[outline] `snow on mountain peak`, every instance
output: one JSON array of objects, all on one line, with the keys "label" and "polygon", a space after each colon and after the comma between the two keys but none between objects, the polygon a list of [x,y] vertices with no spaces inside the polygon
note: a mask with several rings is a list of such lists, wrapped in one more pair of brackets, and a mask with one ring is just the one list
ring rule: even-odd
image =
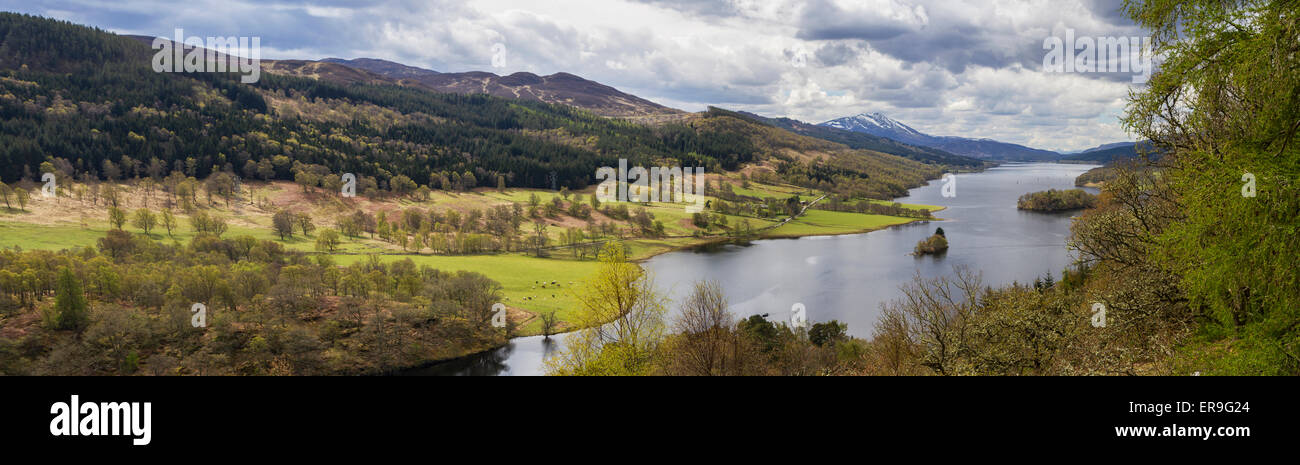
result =
[{"label": "snow on mountain peak", "polygon": [[879,112],[868,112],[851,117],[833,121],[828,123],[829,125],[843,129],[850,129],[854,126],[864,129],[875,128],[896,132],[900,132],[906,134],[921,135],[918,131]]}]

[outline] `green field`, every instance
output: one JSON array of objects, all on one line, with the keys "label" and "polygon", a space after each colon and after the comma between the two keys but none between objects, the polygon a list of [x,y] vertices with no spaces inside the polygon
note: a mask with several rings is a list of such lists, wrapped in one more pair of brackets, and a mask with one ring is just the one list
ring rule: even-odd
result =
[{"label": "green field", "polygon": [[691,237],[681,238],[643,239],[630,240],[625,242],[629,250],[629,258],[633,260],[642,260],[666,251],[677,248],[686,247],[704,242],[704,240]]},{"label": "green field", "polygon": [[[597,269],[598,262],[537,258],[520,254],[501,254],[496,255],[446,256],[424,255],[381,255],[380,259],[387,263],[410,258],[417,266],[425,265],[444,271],[470,271],[480,273],[501,284],[504,302],[507,306],[521,308],[534,313],[554,311],[560,321],[572,321],[579,308],[579,304],[574,294]],[[334,255],[336,263],[344,266],[366,259],[367,255]],[[540,334],[540,320],[535,318],[519,330],[524,335]]]},{"label": "green field", "polygon": [[[554,310],[560,321],[572,321],[578,308],[575,292],[597,268],[598,262],[571,260],[568,250],[551,250],[551,258],[535,258],[526,253],[457,256],[404,254],[391,244],[363,237],[355,239],[344,238],[338,252],[333,255],[338,265],[348,265],[376,253],[385,262],[407,259],[445,271],[470,271],[480,273],[502,284],[503,304],[537,314]],[[46,224],[29,223],[35,214],[10,209],[0,213],[0,248],[19,247],[23,249],[58,250],[77,247],[94,247],[110,228],[104,218],[84,219],[86,226],[73,222]],[[693,235],[699,230],[691,224],[692,215],[685,210],[686,203],[628,203],[630,209],[645,208],[664,225],[666,237],[657,239],[635,238],[627,240],[631,259],[641,260],[669,250],[716,240],[721,236],[701,238]],[[762,237],[779,237],[857,233],[909,222],[907,218],[818,210],[813,209],[793,222],[763,233]],[[544,204],[559,196],[559,192],[527,189],[510,189],[505,191],[483,190],[472,193],[434,192],[428,201],[398,200],[395,206],[402,210],[410,207],[465,210],[515,202],[525,204],[534,193]],[[249,236],[282,244],[289,250],[315,253],[315,236],[296,235],[283,241],[272,231],[269,214],[247,211],[240,214],[218,210],[217,214],[230,218],[231,225],[223,237]],[[151,239],[162,242],[188,243],[196,235],[187,218],[182,216],[170,237],[160,225],[149,235]],[[754,182],[746,189],[736,188],[738,194],[757,197],[785,197],[805,192],[797,187],[768,185]],[[755,230],[772,225],[776,221],[727,215],[728,225],[734,227],[747,219]],[[522,334],[539,334],[540,319],[532,318],[521,329]],[[554,245],[558,245],[563,228],[552,226],[548,231]],[[330,218],[317,217],[318,229],[329,227]],[[587,201],[591,192],[574,192],[572,196]],[[903,204],[908,208],[940,209],[934,206]],[[128,224],[124,230],[139,236],[142,232]],[[278,191],[280,186],[270,186],[265,192]],[[714,228],[713,234],[721,234],[722,230]],[[800,196],[808,201],[816,197]],[[874,201],[885,205],[892,202]]]},{"label": "green field", "polygon": [[[684,236],[693,234],[697,229],[691,225],[692,214],[685,210],[690,204],[683,203],[651,202],[638,203],[626,202],[630,211],[634,211],[638,208],[645,208],[658,221],[663,222],[666,236]],[[527,205],[531,195],[536,194],[543,205],[550,203],[552,198],[560,196],[557,192],[540,190],[511,189],[504,192],[492,191],[479,194],[462,194],[462,196],[481,196],[479,202],[485,202],[489,204],[498,204],[506,202],[515,202]],[[772,221],[748,218],[755,229],[772,224]],[[576,192],[570,197],[570,201],[577,197],[585,203],[589,202],[590,192]],[[747,218],[733,215],[725,215],[729,225],[734,225]],[[562,228],[551,228],[547,234],[556,241],[562,233]],[[761,189],[781,189],[774,186],[764,186],[756,183],[752,185]],[[705,201],[716,200],[716,197],[706,196]],[[464,203],[470,200],[459,200]]]},{"label": "green field", "polygon": [[[925,209],[934,212],[944,209],[946,207],[931,205],[903,203],[898,204],[904,208],[915,210]],[[894,204],[896,202],[881,200],[870,200],[871,203],[876,204],[889,206]]]},{"label": "green field", "polygon": [[[386,262],[410,258],[418,265],[427,265],[445,271],[461,270],[478,272],[502,284],[505,304],[533,312],[556,311],[561,321],[569,321],[577,306],[571,291],[595,270],[597,263],[593,261],[578,261],[558,259],[541,259],[520,254],[445,256],[423,255],[380,255],[381,259]],[[0,248],[20,247],[25,250],[59,250],[77,247],[93,247],[109,228],[105,224],[86,228],[70,225],[43,225],[24,223],[0,222]],[[277,241],[292,250],[314,251],[314,240],[298,235],[284,242],[268,230],[232,227],[223,237],[248,235],[261,239]],[[358,241],[345,240],[339,253],[333,255],[337,264],[346,265],[366,258],[365,254],[384,251],[366,240]],[[186,243],[195,235],[186,224],[174,233],[175,240]],[[536,334],[540,332],[540,322],[535,319],[523,328],[524,334]],[[170,240],[165,233],[156,232],[150,235],[156,241]],[[542,289],[538,283],[555,281],[559,286]]]},{"label": "green field", "polygon": [[766,231],[763,235],[768,236],[818,235],[854,233],[873,230],[895,225],[908,223],[914,219],[890,216],[863,214],[810,209],[803,216],[782,226]]},{"label": "green field", "polygon": [[[94,247],[110,228],[106,223],[90,224],[85,228],[69,224],[43,225],[27,223],[0,222],[0,248],[19,247],[23,249],[56,250],[79,247]],[[298,234],[283,241],[268,228],[254,228],[239,226],[230,226],[223,237],[228,238],[243,236],[251,236],[258,239],[275,241],[280,243],[290,250],[308,252],[315,251],[315,239]],[[182,222],[169,238],[163,228],[159,227],[153,230],[149,237],[158,241],[176,241],[187,244],[196,234],[187,222]],[[388,250],[366,240],[351,241],[345,238],[339,249],[340,252],[355,253],[376,253]],[[128,226],[125,230],[134,234],[144,234]]]},{"label": "green field", "polygon": [[801,201],[809,201],[817,198],[821,194],[813,195],[807,195],[807,189],[800,188],[793,186],[780,186],[755,183],[751,183],[749,188],[741,187],[737,185],[733,187],[733,192],[739,195],[760,198],[778,198],[785,199],[797,194]]},{"label": "green field", "polygon": [[75,226],[43,226],[25,223],[0,222],[0,248],[20,247],[25,250],[35,249],[42,250],[57,250],[74,247],[91,246],[100,238],[104,236],[105,229],[85,229]]}]

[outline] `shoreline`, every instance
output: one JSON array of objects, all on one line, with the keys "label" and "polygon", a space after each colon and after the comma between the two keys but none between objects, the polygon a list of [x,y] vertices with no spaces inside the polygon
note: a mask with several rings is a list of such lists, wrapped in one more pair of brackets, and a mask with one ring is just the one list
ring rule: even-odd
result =
[{"label": "shoreline", "polygon": [[[748,242],[776,239],[794,239],[806,237],[835,236],[865,234],[894,227],[908,225],[918,222],[945,221],[944,218],[935,217],[929,219],[913,218],[906,222],[873,228],[838,232],[806,234],[784,234],[764,235],[750,239]],[[695,247],[729,242],[734,239],[723,236],[716,236],[700,242],[666,248],[643,257],[631,261],[637,263],[641,263],[657,256],[667,253],[680,251]],[[932,214],[941,211],[946,210],[947,206],[939,206],[939,208],[931,211]]]},{"label": "shoreline", "polygon": [[[862,230],[831,233],[775,235],[752,239],[748,242],[767,240],[781,240],[796,239],[805,237],[838,236],[861,234],[866,234],[895,227],[909,225],[920,222],[944,221],[943,217],[932,219],[913,219],[907,222]],[[521,335],[508,338],[504,344],[486,349],[446,359],[432,360],[420,365],[397,369],[386,375],[400,375],[404,372],[428,368],[477,356],[504,348],[517,339],[536,337],[543,337],[539,334],[534,335]],[[691,248],[722,243],[731,242],[731,238],[717,237],[709,240],[672,247],[665,248],[650,255],[630,261],[639,265],[653,258],[666,253],[682,251]],[[585,329],[588,327],[575,327],[565,331],[552,334],[553,338]],[[931,212],[942,211],[948,207],[941,207]]]}]

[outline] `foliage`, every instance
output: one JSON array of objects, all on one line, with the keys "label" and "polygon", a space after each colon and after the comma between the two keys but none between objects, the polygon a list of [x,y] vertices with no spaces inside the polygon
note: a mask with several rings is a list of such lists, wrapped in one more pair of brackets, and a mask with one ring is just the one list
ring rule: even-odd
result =
[{"label": "foliage", "polygon": [[54,309],[56,318],[56,329],[83,329],[88,320],[88,312],[86,299],[82,292],[81,284],[69,269],[65,267],[60,272],[55,292],[56,300]]},{"label": "foliage", "polygon": [[[0,351],[0,366],[5,374],[172,374],[335,374],[384,372],[458,356],[503,344],[508,333],[491,325],[492,305],[501,300],[500,285],[474,272],[442,272],[407,260],[385,263],[375,258],[339,267],[329,260],[286,251],[279,243],[244,237],[221,239],[209,234],[197,237],[187,245],[170,245],[114,229],[101,242],[100,249],[70,249],[59,252],[0,250],[0,302],[18,301],[20,312],[38,313],[47,308],[46,327],[33,326],[37,318],[0,318],[0,331],[18,335],[12,342],[27,349],[15,352]],[[208,308],[207,327],[191,327],[192,304],[203,303]]]},{"label": "foliage", "polygon": [[[384,190],[403,197],[419,191],[419,183],[428,181],[426,190],[464,191],[477,187],[552,187],[552,175],[557,186],[580,190],[593,182],[593,167],[616,166],[621,157],[634,166],[700,166],[717,173],[768,158],[789,158],[781,152],[786,147],[821,147],[838,153],[828,162],[786,164],[782,171],[801,183],[824,184],[843,178],[845,189],[880,199],[938,175],[938,169],[884,153],[857,151],[721,113],[708,114],[691,124],[673,123],[652,127],[598,116],[572,107],[476,95],[440,94],[413,87],[363,84],[343,85],[300,77],[264,73],[257,84],[243,84],[231,73],[154,73],[149,63],[153,51],[143,42],[59,21],[9,13],[0,16],[0,44],[6,51],[0,69],[13,82],[32,85],[6,85],[0,99],[0,167],[0,180],[37,179],[47,161],[59,176],[114,180],[145,176],[160,180],[173,171],[216,184],[209,188],[230,203],[236,172],[248,179],[297,181],[306,193],[318,187],[335,191],[344,172],[358,175],[357,194],[372,196]],[[352,117],[339,120],[324,115],[341,113]]]},{"label": "foliage", "polygon": [[1097,203],[1097,196],[1080,189],[1075,189],[1060,191],[1053,189],[1025,194],[1020,197],[1017,202],[1017,209],[1024,210],[1050,212],[1056,212],[1091,208]]},{"label": "foliage", "polygon": [[1093,168],[1075,178],[1075,186],[1081,187],[1091,185],[1100,185],[1115,178],[1115,169],[1112,165]]},{"label": "foliage", "polygon": [[583,308],[575,322],[581,329],[567,337],[562,352],[546,362],[549,373],[564,375],[629,375],[648,374],[665,329],[664,316],[667,307],[665,300],[654,286],[652,279],[637,265],[627,260],[625,247],[620,243],[610,242],[600,251],[600,267],[577,296]]},{"label": "foliage", "polygon": [[823,347],[829,344],[835,344],[847,340],[847,324],[841,323],[835,320],[827,322],[813,324],[808,332],[808,336],[811,343],[819,347]]},{"label": "foliage", "polygon": [[1164,149],[1163,172],[1181,215],[1149,239],[1151,252],[1171,274],[1192,313],[1202,317],[1201,338],[1207,345],[1222,340],[1234,349],[1221,352],[1223,374],[1300,374],[1300,267],[1295,266],[1300,256],[1295,240],[1300,224],[1300,194],[1296,185],[1300,162],[1300,71],[1300,19],[1293,1],[1200,2],[1189,4],[1164,0],[1128,4],[1128,12],[1154,36],[1155,52],[1168,55],[1160,70],[1134,98],[1124,122],[1133,131]]},{"label": "foliage", "polygon": [[948,251],[948,242],[945,236],[937,233],[927,238],[918,242],[914,248],[914,255],[940,254]]}]

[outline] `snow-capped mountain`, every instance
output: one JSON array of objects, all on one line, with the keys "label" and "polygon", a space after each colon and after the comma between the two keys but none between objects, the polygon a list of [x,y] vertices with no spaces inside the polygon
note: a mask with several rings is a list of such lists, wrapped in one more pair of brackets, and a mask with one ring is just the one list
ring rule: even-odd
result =
[{"label": "snow-capped mountain", "polygon": [[934,136],[928,135],[878,112],[871,112],[824,122],[820,125],[888,138],[900,142],[939,149],[960,155],[982,159],[1017,161],[1035,161],[1056,160],[1062,156],[1058,152],[1036,149],[1016,144],[1002,142],[986,138],[980,139],[951,136]]},{"label": "snow-capped mountain", "polygon": [[820,125],[885,137],[905,143],[920,144],[933,138],[918,131],[879,112],[861,114],[854,116],[841,118],[823,123]]}]

